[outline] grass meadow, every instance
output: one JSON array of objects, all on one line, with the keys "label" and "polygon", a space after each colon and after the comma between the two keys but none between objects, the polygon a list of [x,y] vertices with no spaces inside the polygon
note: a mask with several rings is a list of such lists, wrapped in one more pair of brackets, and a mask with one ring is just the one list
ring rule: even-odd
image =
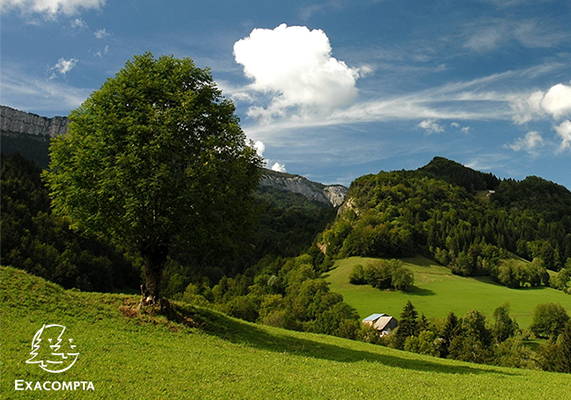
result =
[{"label": "grass meadow", "polygon": [[[1,359],[0,398],[5,399],[328,399],[390,398],[401,399],[570,399],[571,375],[493,367],[433,358],[328,336],[288,331],[244,322],[207,309],[178,304],[172,320],[146,312],[138,312],[133,309],[139,297],[126,295],[89,293],[67,290],[21,271],[1,267]],[[63,324],[76,344],[79,357],[73,368],[56,376],[25,362],[30,356],[31,342],[35,332],[44,324]],[[92,381],[95,391],[14,391],[15,379],[30,381]]]},{"label": "grass meadow", "polygon": [[510,316],[515,317],[520,326],[525,329],[531,324],[535,306],[540,303],[559,302],[571,316],[571,295],[549,288],[542,287],[538,288],[512,289],[497,284],[487,277],[469,278],[453,275],[449,269],[422,257],[404,259],[405,265],[413,271],[415,276],[415,287],[409,292],[376,289],[368,285],[357,286],[349,283],[349,276],[354,265],[359,264],[365,266],[371,259],[356,257],[337,261],[334,269],[328,273],[327,281],[331,283],[331,290],[343,295],[345,301],[357,310],[362,319],[373,313],[384,313],[398,317],[407,301],[411,301],[419,313],[424,313],[427,318],[444,318],[452,310],[459,318],[472,309],[480,310],[488,317],[492,317],[494,309],[506,303],[510,303]]}]

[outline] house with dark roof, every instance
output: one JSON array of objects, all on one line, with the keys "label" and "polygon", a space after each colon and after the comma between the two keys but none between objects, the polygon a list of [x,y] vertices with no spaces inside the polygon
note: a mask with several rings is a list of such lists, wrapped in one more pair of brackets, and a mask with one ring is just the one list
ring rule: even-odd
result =
[{"label": "house with dark roof", "polygon": [[380,332],[381,335],[386,335],[390,333],[398,327],[398,321],[393,317],[389,315],[383,313],[381,314],[373,314],[362,320],[362,324],[373,326],[376,330]]}]

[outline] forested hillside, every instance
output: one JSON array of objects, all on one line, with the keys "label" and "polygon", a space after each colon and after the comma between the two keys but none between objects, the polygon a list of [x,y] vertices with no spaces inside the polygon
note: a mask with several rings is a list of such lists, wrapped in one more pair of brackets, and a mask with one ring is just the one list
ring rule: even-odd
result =
[{"label": "forested hillside", "polygon": [[[443,158],[435,158],[430,164],[415,171],[382,172],[357,178],[351,185],[347,200],[335,223],[323,233],[323,246],[329,256],[342,258],[352,256],[381,257],[401,257],[424,254],[449,267],[455,273],[466,276],[490,275],[501,283],[511,287],[545,285],[549,283],[549,275],[546,270],[559,271],[571,263],[571,192],[563,187],[536,177],[529,177],[522,181],[506,180],[501,182],[492,175],[479,173]],[[487,196],[476,196],[474,191],[488,189]],[[525,263],[521,259],[534,262]]]},{"label": "forested hillside", "polygon": [[[124,254],[102,238],[87,237],[84,233],[70,230],[66,222],[52,214],[47,190],[40,177],[41,169],[31,161],[18,154],[7,156],[2,154],[1,201],[2,209],[1,228],[2,242],[1,255],[3,264],[20,268],[69,288],[75,287],[83,290],[110,291],[127,287],[138,291],[140,283],[140,260],[132,255]],[[177,244],[172,253],[166,269],[163,284],[166,295],[182,294],[190,282],[201,282],[205,277],[209,285],[214,285],[224,276],[235,276],[265,257],[294,257],[307,251],[316,237],[335,217],[336,209],[319,202],[311,201],[302,195],[262,186],[256,196],[258,213],[253,248],[245,248],[240,259],[232,260],[210,258],[199,264],[183,243]]]},{"label": "forested hillside", "polygon": [[18,154],[1,157],[1,205],[2,217],[0,221],[1,231],[1,256],[3,265],[9,265],[22,269],[68,288],[73,287],[90,291],[109,291],[128,288],[135,289],[140,285],[140,273],[129,258],[116,248],[106,241],[71,230],[66,222],[52,214],[47,190],[40,179],[40,168]]}]

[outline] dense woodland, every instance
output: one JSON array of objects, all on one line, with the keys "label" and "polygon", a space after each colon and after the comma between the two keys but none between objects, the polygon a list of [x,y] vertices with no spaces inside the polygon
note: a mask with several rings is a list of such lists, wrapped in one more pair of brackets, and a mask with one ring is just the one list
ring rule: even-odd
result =
[{"label": "dense woodland", "polygon": [[[490,275],[498,282],[510,287],[550,285],[549,270],[566,275],[571,264],[571,193],[565,188],[537,177],[529,177],[520,182],[511,180],[500,181],[491,175],[477,172],[445,159],[435,158],[429,165],[415,171],[382,172],[357,178],[351,185],[347,201],[335,223],[322,233],[327,256],[340,258],[352,256],[379,257],[403,257],[423,254],[450,268],[454,273],[465,276]],[[467,184],[472,179],[476,184]]]},{"label": "dense woodland", "polygon": [[[1,196],[2,218],[0,222],[2,239],[1,255],[3,264],[20,268],[69,288],[93,291],[138,290],[141,283],[140,259],[134,255],[117,248],[104,239],[86,235],[84,232],[71,230],[66,222],[52,214],[47,189],[40,177],[41,169],[32,162],[18,154],[7,156],[2,154]],[[184,291],[189,283],[206,281],[212,287],[224,276],[232,277],[244,271],[265,257],[293,257],[304,253],[312,244],[315,237],[334,219],[336,210],[319,203],[311,202],[300,195],[262,187],[256,197],[257,219],[252,247],[243,249],[240,258],[231,260],[220,255],[201,261],[182,243],[177,243],[172,252],[163,278],[164,291],[168,297]]]}]

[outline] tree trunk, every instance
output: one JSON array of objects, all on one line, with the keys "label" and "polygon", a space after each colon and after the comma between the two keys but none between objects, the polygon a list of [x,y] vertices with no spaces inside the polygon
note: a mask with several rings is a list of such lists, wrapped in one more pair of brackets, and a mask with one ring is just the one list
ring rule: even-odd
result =
[{"label": "tree trunk", "polygon": [[145,275],[145,284],[142,291],[143,293],[143,303],[146,305],[160,305],[162,310],[166,305],[166,300],[163,300],[160,291],[160,287],[163,270],[167,260],[168,252],[168,244],[160,242],[159,244],[141,245],[140,251],[143,259]]}]

